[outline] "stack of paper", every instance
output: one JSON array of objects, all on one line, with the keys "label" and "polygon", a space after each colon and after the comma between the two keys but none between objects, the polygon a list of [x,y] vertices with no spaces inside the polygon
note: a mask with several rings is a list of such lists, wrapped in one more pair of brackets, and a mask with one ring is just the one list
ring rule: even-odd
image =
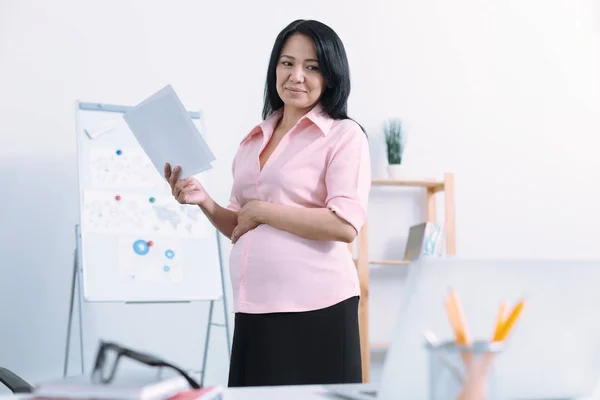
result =
[{"label": "stack of paper", "polygon": [[34,389],[33,394],[35,398],[56,399],[108,399],[131,400],[160,400],[172,397],[178,394],[189,390],[189,384],[183,377],[177,376],[161,380],[129,376],[124,378],[116,378],[115,381],[108,384],[96,383],[89,378],[85,377],[78,377],[55,381],[45,382],[39,385]]},{"label": "stack of paper", "polygon": [[164,175],[164,169],[165,163],[181,167],[181,178],[189,177],[212,168],[211,162],[216,159],[171,85],[167,85],[122,116],[141,146],[156,168],[160,175]]}]

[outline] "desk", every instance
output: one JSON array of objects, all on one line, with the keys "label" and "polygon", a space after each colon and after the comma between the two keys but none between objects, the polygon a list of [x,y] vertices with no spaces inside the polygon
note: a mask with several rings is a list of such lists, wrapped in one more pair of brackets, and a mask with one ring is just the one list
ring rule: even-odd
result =
[{"label": "desk", "polygon": [[[238,388],[226,388],[223,396],[223,400],[313,400],[341,400],[341,398],[327,393],[326,386],[314,385],[304,385],[300,386],[285,386]],[[27,400],[33,396],[25,395],[13,396],[9,395],[7,396],[0,396],[0,400]],[[356,384],[351,386],[360,386],[360,384]]]},{"label": "desk", "polygon": [[[341,398],[327,393],[326,386],[312,385],[302,385],[298,386],[263,387],[241,388],[227,388],[224,394],[223,400],[309,400],[341,400]],[[360,386],[360,384],[348,386]]]},{"label": "desk", "polygon": [[[341,398],[327,393],[327,386],[313,385],[308,385],[304,386],[284,386],[240,388],[226,388],[224,393],[223,400],[317,400],[341,400]],[[0,400],[26,400],[32,397],[27,395],[15,396],[0,396]],[[600,391],[597,390],[591,398],[577,399],[572,400],[596,400],[600,399]],[[351,386],[360,387],[360,384],[356,384]]]},{"label": "desk", "polygon": [[[241,388],[230,388],[226,389],[223,400],[315,400],[344,400],[343,398],[327,393],[327,386],[310,386],[293,386],[271,387]],[[590,398],[572,399],[573,400],[600,400],[600,391],[597,390]],[[360,384],[346,386],[360,388]],[[374,386],[367,386],[371,388]]]}]

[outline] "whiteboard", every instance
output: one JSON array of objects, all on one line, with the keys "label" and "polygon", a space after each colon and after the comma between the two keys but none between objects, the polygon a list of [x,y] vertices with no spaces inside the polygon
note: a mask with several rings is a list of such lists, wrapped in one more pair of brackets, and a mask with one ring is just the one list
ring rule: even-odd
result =
[{"label": "whiteboard", "polygon": [[[83,299],[92,302],[146,302],[216,300],[222,297],[222,270],[218,233],[197,206],[179,204],[173,197],[168,184],[150,161],[123,119],[123,115],[131,106],[76,102],[76,128],[78,161],[79,209],[78,246]],[[200,112],[189,112],[192,120],[210,147],[210,138],[206,137]],[[195,176],[203,185],[211,179],[213,170]]]}]

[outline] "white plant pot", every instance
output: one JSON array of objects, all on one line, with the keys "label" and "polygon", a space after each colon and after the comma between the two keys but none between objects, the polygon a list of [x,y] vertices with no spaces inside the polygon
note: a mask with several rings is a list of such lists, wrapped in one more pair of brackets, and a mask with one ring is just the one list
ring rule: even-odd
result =
[{"label": "white plant pot", "polygon": [[405,177],[405,169],[403,165],[401,164],[388,164],[387,168],[388,176],[389,179],[401,179]]}]

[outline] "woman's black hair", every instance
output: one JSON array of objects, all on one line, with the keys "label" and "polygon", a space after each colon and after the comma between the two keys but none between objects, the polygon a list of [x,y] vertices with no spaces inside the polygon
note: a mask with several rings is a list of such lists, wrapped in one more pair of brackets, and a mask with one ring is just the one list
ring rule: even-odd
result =
[{"label": "woman's black hair", "polygon": [[349,119],[347,112],[347,102],[351,89],[349,65],[344,46],[341,40],[334,30],[319,21],[298,19],[292,22],[280,32],[275,41],[271,54],[268,68],[264,94],[264,101],[262,114],[263,120],[284,105],[277,92],[276,85],[276,70],[282,49],[288,38],[295,33],[303,34],[312,39],[315,47],[320,70],[325,80],[325,89],[320,99],[324,112],[334,119]]}]

